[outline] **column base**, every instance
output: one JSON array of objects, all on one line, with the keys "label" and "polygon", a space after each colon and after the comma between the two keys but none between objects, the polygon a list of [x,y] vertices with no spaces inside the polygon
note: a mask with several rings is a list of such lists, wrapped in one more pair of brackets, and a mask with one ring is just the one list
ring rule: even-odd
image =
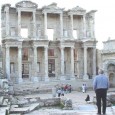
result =
[{"label": "column base", "polygon": [[38,77],[33,77],[32,80],[34,82],[39,82]]},{"label": "column base", "polygon": [[65,80],[65,76],[63,75],[61,75],[60,80],[63,80],[61,81]]},{"label": "column base", "polygon": [[22,78],[18,78],[18,81],[16,82],[20,83],[18,84],[23,83],[23,79]]},{"label": "column base", "polygon": [[75,80],[75,76],[73,74],[70,79],[73,80]]},{"label": "column base", "polygon": [[89,77],[86,73],[83,77],[83,80],[88,80],[89,78]]},{"label": "column base", "polygon": [[45,82],[49,82],[49,77],[45,77]]}]

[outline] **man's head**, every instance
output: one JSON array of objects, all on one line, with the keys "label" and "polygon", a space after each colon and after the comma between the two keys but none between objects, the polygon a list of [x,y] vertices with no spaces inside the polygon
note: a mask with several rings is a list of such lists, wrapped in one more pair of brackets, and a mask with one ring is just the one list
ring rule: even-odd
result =
[{"label": "man's head", "polygon": [[104,70],[103,69],[99,69],[98,72],[98,74],[103,74],[104,72]]}]

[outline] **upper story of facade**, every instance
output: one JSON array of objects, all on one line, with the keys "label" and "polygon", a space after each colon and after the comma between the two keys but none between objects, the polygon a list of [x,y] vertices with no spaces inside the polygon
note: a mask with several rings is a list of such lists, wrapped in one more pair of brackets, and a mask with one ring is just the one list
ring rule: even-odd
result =
[{"label": "upper story of facade", "polygon": [[1,12],[1,16],[2,36],[2,40],[8,39],[25,40],[44,40],[42,39],[50,40],[54,40],[52,41],[59,40],[77,40],[75,39],[82,40],[87,38],[90,39],[95,39],[95,14],[96,10],[93,10],[89,12],[86,12],[86,10],[78,6],[68,10],[64,10],[64,8],[59,8],[56,3],[53,3],[47,6],[43,6],[42,8],[38,8],[38,6],[37,4],[30,1],[22,1],[15,4],[15,7],[11,7],[11,5],[9,4],[4,4],[2,7]]}]

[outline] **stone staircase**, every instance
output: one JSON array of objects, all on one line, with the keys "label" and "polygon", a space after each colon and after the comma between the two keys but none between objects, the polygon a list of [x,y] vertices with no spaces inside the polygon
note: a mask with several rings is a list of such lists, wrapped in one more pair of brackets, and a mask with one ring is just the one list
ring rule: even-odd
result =
[{"label": "stone staircase", "polygon": [[55,84],[44,83],[40,83],[26,82],[28,83],[20,84],[14,84],[13,88],[14,86],[14,91],[15,95],[21,95],[24,94],[22,95],[37,93],[46,93],[51,92],[53,87],[54,87]]},{"label": "stone staircase", "polygon": [[[84,82],[85,81],[79,80],[73,80],[75,81],[69,80],[63,80],[65,81],[56,80],[58,81],[54,80],[56,81],[52,81],[46,82],[42,81],[34,83],[30,81],[24,82],[20,84],[15,84],[14,83],[13,88],[15,95],[23,95],[27,94],[40,93],[47,93],[52,91],[52,88],[61,86],[63,83],[64,85],[68,84],[72,85],[72,89],[75,90],[79,90],[82,85]],[[85,82],[88,86],[88,89],[91,89],[92,85],[91,83],[92,83],[91,81],[87,81],[87,83]]]}]

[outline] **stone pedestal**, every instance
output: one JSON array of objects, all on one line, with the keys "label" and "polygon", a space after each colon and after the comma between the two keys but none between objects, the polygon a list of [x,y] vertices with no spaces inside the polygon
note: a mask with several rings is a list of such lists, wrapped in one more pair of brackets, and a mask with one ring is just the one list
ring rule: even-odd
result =
[{"label": "stone pedestal", "polygon": [[34,82],[39,82],[38,77],[33,77],[32,80]]},{"label": "stone pedestal", "polygon": [[19,76],[18,81],[19,85],[21,83],[23,83],[23,79],[20,77]]},{"label": "stone pedestal", "polygon": [[48,76],[46,77],[45,78],[45,82],[49,82],[49,80]]},{"label": "stone pedestal", "polygon": [[88,80],[89,78],[89,77],[86,73],[83,77],[83,80]]},{"label": "stone pedestal", "polygon": [[65,80],[65,76],[63,75],[61,75],[60,80],[63,80],[61,81]]}]

